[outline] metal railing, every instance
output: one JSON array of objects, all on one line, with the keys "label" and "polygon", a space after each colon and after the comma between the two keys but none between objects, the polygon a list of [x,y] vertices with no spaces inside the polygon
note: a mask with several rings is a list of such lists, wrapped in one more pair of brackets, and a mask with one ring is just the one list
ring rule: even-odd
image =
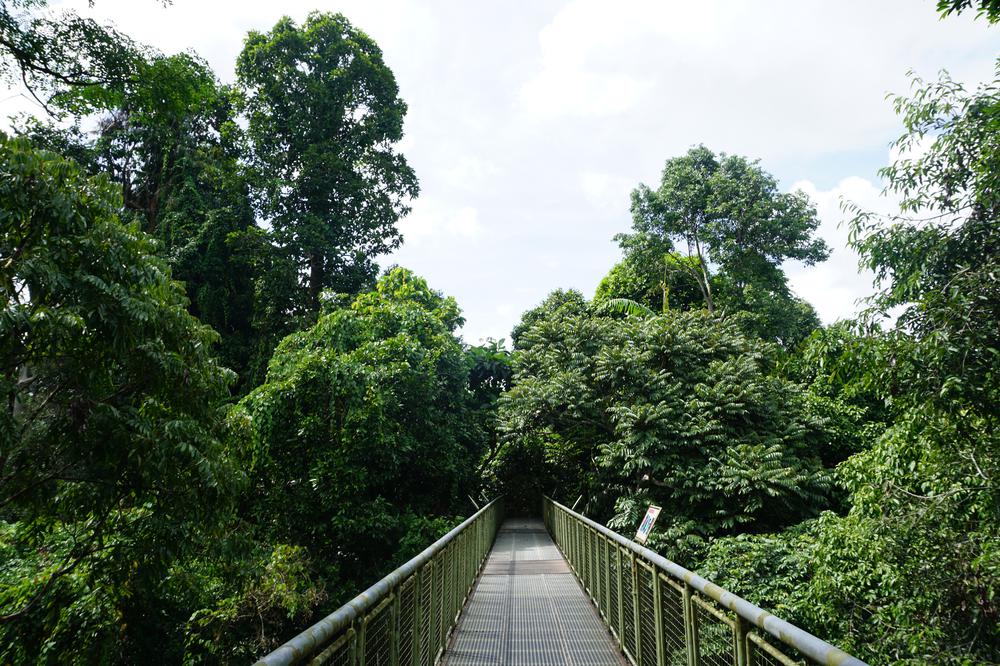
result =
[{"label": "metal railing", "polygon": [[255,666],[285,666],[302,663],[344,666],[431,666],[442,653],[467,597],[489,552],[502,519],[502,499],[491,502],[422,552],[336,611],[258,661]]},{"label": "metal railing", "polygon": [[827,666],[866,666],[863,662],[830,644],[742,599],[692,572],[550,499],[544,498],[544,520],[548,530],[630,661],[638,666],[738,666],[816,664]]}]

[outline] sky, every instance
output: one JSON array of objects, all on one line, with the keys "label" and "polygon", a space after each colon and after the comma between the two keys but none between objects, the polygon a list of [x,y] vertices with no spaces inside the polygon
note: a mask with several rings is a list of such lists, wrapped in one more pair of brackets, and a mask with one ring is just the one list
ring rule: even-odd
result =
[{"label": "sky", "polygon": [[[881,198],[877,170],[890,160],[890,143],[903,129],[885,96],[909,90],[908,71],[933,79],[942,68],[972,87],[992,77],[1000,45],[1000,29],[968,15],[939,20],[933,0],[771,0],[685,1],[509,0],[505,2],[370,0],[175,0],[167,6],[153,0],[68,0],[51,4],[97,18],[166,53],[191,50],[205,58],[223,82],[233,81],[235,60],[248,30],[267,31],[283,14],[301,22],[311,10],[341,12],[379,43],[409,107],[401,149],[420,179],[421,194],[400,224],[404,245],[380,265],[401,264],[424,276],[432,287],[456,298],[466,315],[463,337],[473,344],[484,338],[506,338],[523,313],[556,288],[576,288],[589,297],[621,254],[612,236],[630,229],[629,193],[641,183],[656,186],[664,161],[702,143],[713,150],[758,159],[786,191],[801,189],[815,202],[822,223],[818,232],[834,250],[829,261],[815,266],[785,265],[793,290],[814,305],[825,324],[853,315],[873,289],[870,275],[858,270],[857,257],[849,250],[839,202],[845,198],[873,210],[892,211],[892,200]],[[0,117],[32,108],[26,98],[0,94]]]}]

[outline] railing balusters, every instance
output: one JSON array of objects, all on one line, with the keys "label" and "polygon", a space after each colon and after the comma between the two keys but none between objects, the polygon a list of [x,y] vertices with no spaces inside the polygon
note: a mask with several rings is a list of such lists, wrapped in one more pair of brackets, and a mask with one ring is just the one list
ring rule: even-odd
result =
[{"label": "railing balusters", "polygon": [[641,616],[640,614],[641,610],[639,590],[638,567],[634,553],[630,552],[629,557],[632,599],[634,640],[635,650],[635,659],[638,664],[643,665],[642,648]]},{"label": "railing balusters", "polygon": [[653,589],[654,619],[656,650],[656,660],[657,666],[666,666],[666,662],[665,645],[662,608],[662,583],[658,572],[655,568],[652,573]]},{"label": "railing balusters", "polygon": [[[286,666],[303,663],[348,663],[354,666],[385,664],[396,666],[408,661],[407,666],[431,666],[441,653],[485,561],[500,524],[502,505],[499,500],[494,500],[418,555],[330,615],[259,661],[256,666]],[[404,589],[413,603],[403,604]],[[404,644],[404,622],[410,633]],[[404,659],[408,646],[410,659]]]},{"label": "railing balusters", "polygon": [[[690,665],[731,663],[735,666],[752,666],[758,653],[767,655],[767,663],[800,664],[805,660],[813,664],[848,666],[866,666],[862,661],[788,623],[674,563],[546,497],[543,511],[546,527],[626,654],[639,666],[675,664],[679,659]],[[652,594],[644,581],[647,571],[652,577]],[[671,608],[669,623],[664,608],[665,604]],[[631,603],[631,613],[627,612],[626,595]]]}]

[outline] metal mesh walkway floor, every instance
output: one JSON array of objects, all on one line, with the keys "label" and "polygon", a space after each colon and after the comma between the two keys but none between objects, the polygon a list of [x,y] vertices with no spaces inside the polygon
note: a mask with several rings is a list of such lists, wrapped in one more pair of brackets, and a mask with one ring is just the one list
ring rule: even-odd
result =
[{"label": "metal mesh walkway floor", "polygon": [[464,609],[442,662],[447,666],[619,666],[625,663],[603,622],[540,521],[536,520],[509,520],[503,524],[486,564]]}]

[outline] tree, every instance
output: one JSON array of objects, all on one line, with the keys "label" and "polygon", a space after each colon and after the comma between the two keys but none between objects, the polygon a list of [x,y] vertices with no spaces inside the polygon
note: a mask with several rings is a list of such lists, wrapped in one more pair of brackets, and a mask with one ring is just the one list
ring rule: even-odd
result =
[{"label": "tree", "polygon": [[[996,221],[1000,212],[1000,143],[996,129],[1000,111],[1000,78],[971,93],[945,75],[936,83],[914,79],[915,94],[894,99],[907,131],[895,144],[904,157],[882,171],[888,189],[900,197],[901,214],[886,219],[856,208],[852,224],[853,243],[883,289],[873,299],[869,320],[877,320],[890,308],[902,308],[894,330],[875,338],[878,363],[870,364],[866,382],[892,403],[895,422],[870,450],[846,462],[842,474],[854,507],[843,520],[830,519],[818,539],[826,554],[819,565],[814,590],[828,600],[827,612],[860,605],[869,617],[864,631],[853,630],[852,642],[877,645],[878,653],[896,659],[926,660],[940,663],[995,658],[1000,652],[1000,610],[996,601],[1000,583],[1000,561],[996,527],[1000,522],[1000,437],[1000,328],[1000,233]],[[878,567],[847,588],[844,577],[878,561]],[[918,141],[931,144],[919,157],[907,157]],[[863,544],[847,557],[848,544]]]},{"label": "tree", "polygon": [[151,56],[142,62],[138,81],[125,85],[121,103],[101,116],[96,142],[92,146],[97,168],[122,185],[125,208],[137,216],[145,230],[159,241],[159,254],[168,260],[176,278],[185,283],[193,314],[220,333],[219,355],[224,363],[239,373],[241,394],[257,383],[251,365],[254,353],[252,322],[255,306],[255,260],[250,251],[272,251],[267,245],[255,245],[241,240],[256,229],[247,183],[240,163],[245,143],[236,119],[237,93],[218,82],[206,63],[189,54]]},{"label": "tree", "polygon": [[589,309],[589,304],[582,294],[576,290],[567,290],[557,289],[552,292],[537,306],[523,313],[520,322],[513,328],[511,337],[515,350],[523,350],[533,342],[524,336],[534,325],[556,315],[561,312],[565,314],[579,314]]},{"label": "tree", "polygon": [[282,308],[286,318],[316,316],[323,288],[351,294],[372,283],[376,269],[372,259],[397,247],[401,238],[395,223],[408,212],[408,201],[418,193],[416,176],[393,145],[401,139],[406,105],[399,97],[397,84],[376,43],[338,14],[311,13],[301,28],[286,16],[268,33],[250,32],[237,62],[237,77],[245,95],[251,153],[260,214],[270,223],[276,244],[290,259],[303,285]]},{"label": "tree", "polygon": [[[913,96],[894,99],[906,130],[896,145],[903,157],[882,171],[888,190],[900,196],[901,213],[885,217],[852,207],[852,241],[881,286],[859,327],[864,337],[825,357],[837,360],[829,373],[812,371],[812,386],[849,405],[877,404],[885,422],[871,443],[837,468],[838,483],[847,490],[849,511],[844,515],[828,513],[796,534],[783,571],[799,571],[799,581],[785,589],[783,604],[791,610],[790,618],[806,627],[822,628],[829,638],[872,663],[941,664],[993,663],[1000,652],[1000,543],[996,532],[1000,519],[1000,382],[1000,226],[1000,145],[996,129],[1000,111],[1000,79],[971,93],[945,75],[936,82],[915,81]],[[759,573],[760,550],[719,542],[713,561],[747,559],[728,571]],[[876,325],[890,309],[899,314],[895,327],[884,332]],[[922,149],[915,158],[911,149],[919,143]]]},{"label": "tree", "polygon": [[985,16],[990,23],[995,23],[1000,20],[1000,1],[996,0],[938,0],[937,8],[943,17],[947,17],[953,13],[958,14],[975,7],[977,17]]},{"label": "tree", "polygon": [[[686,156],[668,160],[664,168],[660,186],[655,191],[643,185],[633,192],[632,207],[635,234],[682,243],[696,262],[688,269],[697,281],[709,312],[714,312],[715,304],[710,270],[716,269],[732,282],[736,293],[748,285],[779,292],[787,287],[780,266],[786,259],[796,259],[811,264],[825,259],[830,252],[823,241],[812,237],[819,223],[814,209],[803,193],[780,194],[774,178],[756,163],[739,156],[716,155],[703,146],[690,149]],[[623,234],[619,242],[628,242],[631,237]]]},{"label": "tree", "polygon": [[375,290],[353,297],[330,297],[318,322],[310,329],[286,337],[272,358],[266,382],[242,400],[236,419],[246,425],[254,462],[250,471],[252,485],[244,500],[244,517],[255,525],[259,538],[304,547],[317,565],[335,603],[378,577],[372,563],[392,563],[408,535],[428,536],[426,526],[431,517],[465,513],[470,505],[466,496],[477,489],[474,474],[484,443],[469,386],[471,363],[454,331],[462,320],[456,302],[431,290],[424,280],[399,267],[379,279]]},{"label": "tree", "polygon": [[661,515],[655,546],[669,554],[690,556],[710,536],[748,530],[774,529],[815,513],[828,505],[829,472],[821,465],[825,434],[822,423],[808,413],[805,394],[797,385],[771,376],[767,346],[744,335],[734,321],[717,319],[703,312],[670,311],[660,316],[621,319],[597,315],[584,308],[556,305],[562,297],[557,292],[537,310],[545,313],[521,333],[512,389],[501,399],[500,424],[505,446],[492,470],[498,484],[509,491],[533,491],[523,486],[524,463],[538,479],[534,492],[556,492],[568,502],[583,494],[586,511],[619,529],[632,528],[649,501],[669,508]]},{"label": "tree", "polygon": [[643,305],[655,312],[664,312],[672,308],[686,309],[700,305],[703,297],[696,276],[700,270],[694,258],[675,252],[669,239],[648,234],[618,234],[615,238],[620,244],[625,254],[623,260],[614,266],[598,285],[594,299],[595,304],[615,299],[627,299]]},{"label": "tree", "polygon": [[480,478],[484,469],[489,465],[500,449],[497,419],[497,405],[502,395],[510,388],[512,380],[512,355],[504,346],[504,340],[489,339],[483,344],[467,348],[466,354],[470,364],[469,380],[472,402],[472,411],[477,420],[483,443],[480,447],[484,454],[477,467],[476,477]]},{"label": "tree", "polygon": [[154,242],[135,226],[120,222],[121,194],[106,178],[88,178],[75,163],[32,147],[26,140],[1,138],[0,148],[0,288],[5,306],[0,321],[0,387],[4,406],[0,420],[0,549],[5,566],[0,575],[0,659],[16,662],[55,657],[79,661],[149,661],[152,649],[171,631],[147,612],[171,562],[194,546],[194,533],[209,533],[226,511],[241,477],[224,448],[222,404],[232,375],[209,356],[216,335],[189,314],[183,288],[154,254]]},{"label": "tree", "polygon": [[111,103],[124,82],[136,80],[142,49],[121,33],[68,11],[53,15],[33,13],[47,4],[46,0],[5,0],[0,6],[0,76],[9,83],[19,81],[47,112],[60,115],[68,111],[76,112]]},{"label": "tree", "polygon": [[219,354],[224,364],[240,373],[239,393],[254,385],[255,374],[250,371],[254,355],[255,267],[263,263],[248,252],[273,252],[269,245],[249,242],[243,237],[254,234],[255,225],[248,188],[240,161],[244,148],[243,134],[236,122],[237,94],[230,88],[220,85],[205,62],[189,54],[166,56],[150,52],[134,58],[135,77],[114,82],[105,98],[95,101],[89,109],[97,114],[97,129],[92,133],[82,134],[77,123],[66,128],[29,119],[19,130],[38,145],[71,156],[92,174],[105,173],[121,187],[125,215],[134,215],[143,229],[159,241],[158,254],[169,262],[174,277],[185,283],[193,314],[220,332]]}]

